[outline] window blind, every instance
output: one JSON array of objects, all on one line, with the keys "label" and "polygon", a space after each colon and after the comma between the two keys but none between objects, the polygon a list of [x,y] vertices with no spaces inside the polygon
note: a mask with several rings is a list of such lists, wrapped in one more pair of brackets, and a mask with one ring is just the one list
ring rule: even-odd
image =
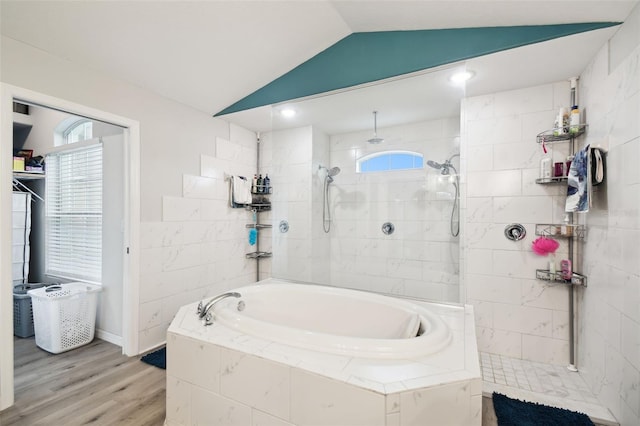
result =
[{"label": "window blind", "polygon": [[101,281],[102,267],[102,143],[82,148],[62,151],[47,155],[46,168],[46,255],[46,273],[53,276],[97,282]]}]

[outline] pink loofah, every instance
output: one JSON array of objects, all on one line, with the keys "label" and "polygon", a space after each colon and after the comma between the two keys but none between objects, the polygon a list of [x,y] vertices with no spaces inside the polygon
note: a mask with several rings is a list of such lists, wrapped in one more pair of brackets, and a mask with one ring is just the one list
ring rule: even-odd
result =
[{"label": "pink loofah", "polygon": [[556,240],[549,238],[543,236],[537,239],[532,242],[532,248],[534,252],[540,255],[548,255],[549,253],[553,253],[559,248],[559,244]]}]

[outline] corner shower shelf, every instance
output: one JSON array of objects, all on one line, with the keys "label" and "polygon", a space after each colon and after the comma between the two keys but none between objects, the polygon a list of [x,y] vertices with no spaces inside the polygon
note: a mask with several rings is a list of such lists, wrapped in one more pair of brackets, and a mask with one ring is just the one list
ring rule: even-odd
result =
[{"label": "corner shower shelf", "polygon": [[272,257],[272,253],[270,252],[256,251],[258,252],[245,253],[245,257],[249,259],[256,259],[263,258]]},{"label": "corner shower shelf", "polygon": [[245,227],[248,228],[262,229],[265,228],[272,228],[272,225],[270,224],[246,224]]},{"label": "corner shower shelf", "polygon": [[267,211],[271,210],[271,203],[253,203],[245,206],[246,209],[251,211],[255,210],[257,212]]},{"label": "corner shower shelf", "polygon": [[534,181],[538,184],[552,184],[567,183],[568,179],[568,177],[567,176],[563,176],[561,177],[540,178],[539,178]]},{"label": "corner shower shelf", "polygon": [[271,186],[259,185],[255,186],[257,187],[258,191],[256,191],[252,189],[251,193],[255,195],[269,195],[273,193],[273,187]]},{"label": "corner shower shelf", "polygon": [[551,273],[549,270],[543,269],[536,269],[536,279],[546,281],[569,284],[574,285],[587,286],[587,277],[579,273],[573,272],[570,279],[565,279],[560,272]]},{"label": "corner shower shelf", "polygon": [[553,129],[542,132],[537,135],[536,139],[539,144],[546,143],[564,142],[576,138],[585,133],[588,124],[579,124],[578,127],[577,132],[569,132],[561,134],[555,134],[558,129]]},{"label": "corner shower shelf", "polygon": [[566,224],[535,224],[535,235],[552,237],[569,238],[585,238],[586,229],[583,225],[571,224]]}]

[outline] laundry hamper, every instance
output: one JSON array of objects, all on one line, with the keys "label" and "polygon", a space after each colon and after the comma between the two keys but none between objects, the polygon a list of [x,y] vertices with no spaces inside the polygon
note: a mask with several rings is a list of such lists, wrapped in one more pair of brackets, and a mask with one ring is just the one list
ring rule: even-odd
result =
[{"label": "laundry hamper", "polygon": [[13,311],[14,327],[14,335],[18,337],[25,338],[30,337],[34,335],[34,328],[33,313],[31,297],[26,291],[39,288],[46,286],[42,283],[29,283],[25,284],[14,285],[13,290],[13,297],[14,307]]},{"label": "laundry hamper", "polygon": [[55,354],[63,352],[88,344],[93,340],[95,332],[95,324],[98,294],[101,290],[100,286],[84,283],[75,282],[27,291],[32,299],[36,345],[45,350]]}]

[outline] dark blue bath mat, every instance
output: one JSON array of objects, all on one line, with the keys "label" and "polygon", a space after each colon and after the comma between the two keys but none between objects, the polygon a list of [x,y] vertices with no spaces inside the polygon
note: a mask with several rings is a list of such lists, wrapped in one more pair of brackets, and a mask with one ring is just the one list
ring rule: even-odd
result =
[{"label": "dark blue bath mat", "polygon": [[594,426],[594,424],[587,415],[578,412],[512,399],[504,395],[497,393],[493,393],[493,404],[498,422],[498,426],[565,426],[569,425],[574,426]]},{"label": "dark blue bath mat", "polygon": [[140,360],[148,364],[158,367],[162,369],[166,369],[166,347],[157,350],[153,352],[146,354]]}]

